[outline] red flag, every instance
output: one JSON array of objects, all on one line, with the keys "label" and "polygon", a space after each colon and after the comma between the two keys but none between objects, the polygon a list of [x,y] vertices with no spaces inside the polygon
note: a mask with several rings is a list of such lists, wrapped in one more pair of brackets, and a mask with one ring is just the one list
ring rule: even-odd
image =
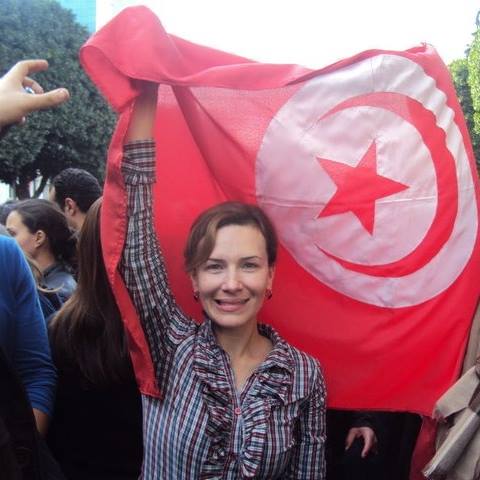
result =
[{"label": "red flag", "polygon": [[204,209],[227,198],[257,203],[265,209],[277,227],[281,244],[273,297],[261,311],[261,320],[273,324],[288,341],[320,359],[326,373],[330,407],[342,408],[408,410],[430,415],[434,402],[457,377],[479,288],[477,178],[465,123],[446,67],[432,48],[425,45],[402,52],[371,50],[317,71],[291,65],[261,64],[181,40],[165,33],[156,17],[144,6],[127,9],[91,38],[80,52],[85,69],[121,116],[110,150],[102,220],[104,248],[108,269],[130,332],[137,375],[144,393],[155,393],[151,364],[143,335],[134,319],[135,313],[116,271],[125,232],[123,186],[119,169],[122,142],[135,92],[131,78],[160,82],[157,145],[156,225],[176,299],[190,313],[201,318],[191,298],[191,285],[182,268],[182,248],[191,222]]}]

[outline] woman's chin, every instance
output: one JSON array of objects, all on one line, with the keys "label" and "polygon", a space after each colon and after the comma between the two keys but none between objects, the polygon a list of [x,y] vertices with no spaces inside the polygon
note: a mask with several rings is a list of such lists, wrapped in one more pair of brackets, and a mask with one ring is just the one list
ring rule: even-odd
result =
[{"label": "woman's chin", "polygon": [[213,326],[217,328],[224,329],[233,329],[240,328],[252,323],[256,323],[256,317],[245,313],[219,312],[218,309],[211,310],[206,310],[208,316],[212,322]]}]

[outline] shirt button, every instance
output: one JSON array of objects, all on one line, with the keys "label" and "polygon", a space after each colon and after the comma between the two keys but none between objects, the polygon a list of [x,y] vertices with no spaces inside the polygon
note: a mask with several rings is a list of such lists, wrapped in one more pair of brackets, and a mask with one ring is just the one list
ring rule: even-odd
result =
[{"label": "shirt button", "polygon": [[240,407],[236,407],[234,410],[234,413],[237,415],[241,415],[242,412]]}]

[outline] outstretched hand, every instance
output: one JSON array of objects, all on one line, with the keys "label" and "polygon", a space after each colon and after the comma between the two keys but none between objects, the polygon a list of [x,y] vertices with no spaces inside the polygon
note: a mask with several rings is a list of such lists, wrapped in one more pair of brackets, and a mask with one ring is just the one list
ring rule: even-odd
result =
[{"label": "outstretched hand", "polygon": [[[0,129],[10,124],[21,123],[25,120],[26,115],[34,111],[54,107],[63,103],[70,97],[68,91],[64,88],[60,88],[44,93],[43,88],[35,81],[29,77],[30,74],[47,69],[48,65],[47,60],[26,60],[16,63],[4,76],[0,78]],[[32,90],[35,94],[29,93],[24,89],[27,87]]]},{"label": "outstretched hand", "polygon": [[377,443],[377,438],[373,429],[369,427],[355,427],[350,429],[346,438],[345,445],[345,449],[348,450],[356,438],[363,438],[364,442],[364,445],[361,453],[361,457],[364,458],[374,449]]}]

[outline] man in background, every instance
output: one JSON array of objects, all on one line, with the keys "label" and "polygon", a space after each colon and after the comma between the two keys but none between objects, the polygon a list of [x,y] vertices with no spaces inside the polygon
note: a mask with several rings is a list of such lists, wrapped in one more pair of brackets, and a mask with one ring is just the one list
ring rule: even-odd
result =
[{"label": "man in background", "polygon": [[53,180],[49,195],[49,199],[57,203],[66,216],[69,226],[78,231],[81,229],[87,212],[90,207],[102,194],[102,189],[97,179],[87,171],[79,168],[68,168],[59,173]]}]

